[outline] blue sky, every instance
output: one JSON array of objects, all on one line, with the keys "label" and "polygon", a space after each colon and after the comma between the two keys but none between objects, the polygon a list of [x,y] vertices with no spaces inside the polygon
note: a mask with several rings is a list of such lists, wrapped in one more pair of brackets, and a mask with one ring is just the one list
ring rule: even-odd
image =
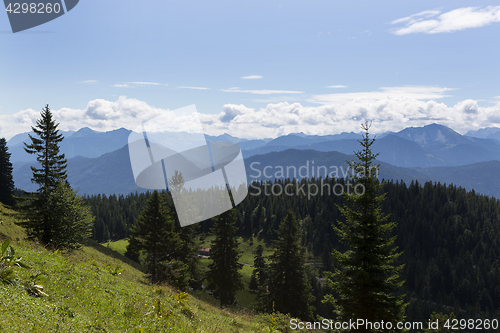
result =
[{"label": "blue sky", "polygon": [[[494,1],[467,1],[218,1],[172,1],[82,0],[72,11],[55,20],[23,32],[12,34],[6,13],[0,15],[0,136],[7,137],[29,130],[44,105],[48,103],[64,129],[76,129],[85,126],[104,131],[120,127],[134,128],[139,120],[195,103],[210,134],[228,133],[242,137],[269,137],[301,131],[311,134],[331,134],[346,131],[358,131],[360,122],[369,119],[374,121],[374,131],[396,130],[438,122],[462,132],[488,126],[500,126],[500,42],[500,6]],[[177,118],[178,130],[189,130],[189,118]]]}]

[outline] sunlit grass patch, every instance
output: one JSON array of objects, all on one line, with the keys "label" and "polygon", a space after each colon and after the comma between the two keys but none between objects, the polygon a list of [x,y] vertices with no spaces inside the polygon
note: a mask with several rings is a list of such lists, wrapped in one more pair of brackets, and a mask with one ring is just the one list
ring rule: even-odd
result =
[{"label": "sunlit grass patch", "polygon": [[[65,253],[54,253],[37,244],[23,240],[24,236],[22,229],[15,225],[15,218],[6,216],[3,209],[0,217],[4,223],[0,225],[0,234],[10,237],[19,237],[19,241],[12,242],[18,256],[22,256],[24,262],[33,267],[31,270],[18,270],[18,276],[24,279],[35,273],[41,273],[45,278],[43,285],[47,297],[37,297],[29,295],[21,285],[0,285],[0,301],[2,305],[2,314],[0,318],[0,332],[171,332],[263,332],[263,326],[254,320],[253,316],[236,308],[220,309],[210,296],[201,292],[183,294],[180,302],[179,294],[168,286],[150,285],[143,273],[118,258],[108,256],[94,247],[85,246],[78,250]],[[118,266],[121,274],[113,274]]]}]

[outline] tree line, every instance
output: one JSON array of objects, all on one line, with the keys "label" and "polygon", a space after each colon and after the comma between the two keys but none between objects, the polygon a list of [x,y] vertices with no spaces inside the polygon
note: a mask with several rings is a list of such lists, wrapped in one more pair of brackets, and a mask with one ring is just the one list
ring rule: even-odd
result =
[{"label": "tree line", "polygon": [[[481,314],[485,316],[498,315],[500,306],[500,203],[497,199],[475,193],[456,186],[429,182],[422,184],[414,181],[408,185],[403,182],[389,181],[381,185],[380,194],[385,194],[385,199],[381,203],[382,212],[390,213],[389,220],[396,223],[389,236],[397,236],[393,244],[403,253],[395,262],[403,265],[400,274],[405,283],[400,290],[407,295],[405,301],[410,303],[406,310],[407,320],[429,318],[433,311],[452,311],[458,316]],[[342,212],[337,206],[343,207],[347,202],[344,196],[316,196],[309,199],[299,196],[248,196],[241,204],[241,215],[237,221],[240,232],[247,236],[262,237],[272,244],[278,237],[279,221],[284,219],[288,211],[292,211],[298,220],[302,244],[308,260],[320,259],[321,263],[317,272],[311,274],[310,278],[316,300],[314,304],[318,313],[326,317],[332,308],[320,302],[323,296],[332,290],[327,286],[322,287],[314,280],[313,275],[325,277],[325,272],[334,270],[337,260],[333,254],[334,249],[347,250],[332,227],[332,221],[343,220]],[[330,185],[340,184],[345,185],[345,181],[329,179]],[[283,187],[295,180],[276,180]],[[272,183],[257,183],[262,191]],[[312,182],[321,183],[313,178]]]}]

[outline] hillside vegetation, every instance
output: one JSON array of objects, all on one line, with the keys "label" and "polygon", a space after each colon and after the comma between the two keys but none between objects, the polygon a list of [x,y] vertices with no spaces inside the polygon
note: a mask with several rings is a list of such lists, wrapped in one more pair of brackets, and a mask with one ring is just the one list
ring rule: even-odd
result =
[{"label": "hillside vegetation", "polygon": [[[23,257],[23,262],[29,265],[32,269],[17,268],[17,275],[22,280],[28,280],[30,275],[40,272],[46,280],[42,283],[47,297],[37,297],[29,295],[21,284],[13,285],[0,284],[0,296],[2,307],[2,316],[0,316],[0,332],[175,332],[267,332],[273,321],[270,315],[255,316],[250,313],[233,308],[219,309],[210,296],[203,293],[179,293],[167,286],[150,285],[140,270],[124,262],[124,258],[117,254],[112,257],[104,254],[108,249],[95,243],[69,253],[54,253],[37,244],[25,240],[24,230],[16,225],[16,213],[0,204],[0,240],[11,239],[17,255]],[[280,315],[276,323],[286,324],[286,318]]]},{"label": "hillside vegetation", "polygon": [[[256,305],[256,293],[249,290],[249,286],[251,277],[253,271],[254,255],[256,248],[261,244],[264,248],[264,256],[267,257],[272,253],[272,248],[266,244],[263,240],[256,237],[249,238],[245,237],[237,237],[240,243],[239,250],[243,253],[238,261],[244,264],[240,272],[242,275],[242,280],[244,284],[244,289],[237,291],[236,296],[238,304],[245,308],[254,310]],[[124,255],[128,244],[128,239],[122,239],[120,240],[103,243],[103,246]],[[211,241],[215,238],[212,236],[205,237],[203,235],[200,239],[204,240],[200,243],[200,248],[211,248]],[[208,266],[211,262],[211,259],[203,258],[200,261],[200,269],[204,272],[208,270]]]},{"label": "hillside vegetation", "polygon": [[[382,190],[387,196],[382,208],[398,226],[394,231],[397,246],[404,252],[400,262],[406,264],[401,275],[406,282],[403,287],[411,304],[407,309],[408,320],[427,320],[433,311],[446,313],[452,311],[459,317],[482,317],[487,318],[498,316],[500,303],[500,232],[498,216],[500,216],[500,201],[456,186],[428,182],[424,184],[413,182],[407,185],[403,182],[389,181]],[[325,317],[331,316],[333,310],[320,303],[326,290],[315,283],[316,278],[333,267],[331,252],[333,248],[342,248],[332,230],[332,222],[342,218],[335,204],[344,205],[343,196],[327,195],[305,196],[293,189],[294,195],[270,195],[273,184],[282,188],[291,182],[281,180],[271,184],[255,183],[249,188],[250,194],[237,208],[239,212],[237,216],[238,236],[245,240],[240,248],[244,252],[241,262],[253,264],[252,248],[245,248],[252,236],[254,243],[263,241],[270,244],[276,237],[276,230],[288,210],[292,210],[300,221],[303,237],[303,244],[307,250],[308,262],[315,261],[320,272],[312,272],[311,277],[316,303],[317,313]],[[94,238],[99,241],[104,239],[102,230],[107,230],[112,240],[125,239],[127,228],[133,225],[134,216],[138,213],[149,194],[134,194],[126,196],[98,196],[87,198],[87,203],[91,206],[96,217]],[[198,231],[207,236],[201,247],[209,247],[211,219],[199,224]],[[254,297],[245,289],[240,297],[243,306],[249,307]],[[302,180],[298,185],[316,184],[321,187],[319,180],[308,182]],[[338,181],[331,180],[325,181],[332,188]]]}]

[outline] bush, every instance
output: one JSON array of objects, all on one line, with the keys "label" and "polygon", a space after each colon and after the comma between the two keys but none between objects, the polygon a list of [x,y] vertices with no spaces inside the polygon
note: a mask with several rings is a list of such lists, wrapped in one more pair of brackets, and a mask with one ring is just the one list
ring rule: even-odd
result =
[{"label": "bush", "polygon": [[30,269],[30,267],[21,262],[22,258],[16,258],[14,248],[10,244],[10,239],[6,239],[0,248],[0,282],[7,284],[15,284],[18,280],[14,270],[15,267],[20,267]]},{"label": "bush", "polygon": [[[14,248],[10,244],[10,239],[6,239],[0,247],[0,282],[7,284],[16,284],[20,282],[14,270],[15,268],[19,267],[27,269],[31,269],[32,268],[22,262],[22,257],[16,257]],[[28,294],[35,296],[49,296],[43,292],[44,287],[40,283],[43,278],[40,272],[30,276],[29,280],[21,282]]]}]

